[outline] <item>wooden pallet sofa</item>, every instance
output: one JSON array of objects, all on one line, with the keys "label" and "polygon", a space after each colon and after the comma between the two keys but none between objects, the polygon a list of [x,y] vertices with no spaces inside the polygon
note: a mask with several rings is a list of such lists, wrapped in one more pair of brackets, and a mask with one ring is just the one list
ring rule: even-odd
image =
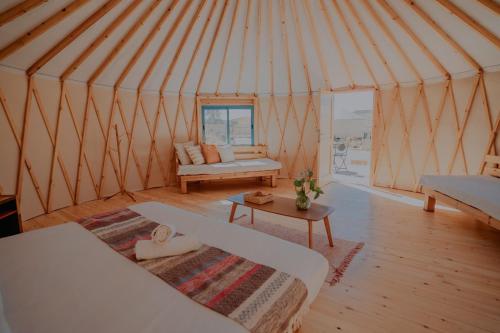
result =
[{"label": "wooden pallet sofa", "polygon": [[249,178],[258,178],[261,180],[269,179],[271,187],[276,187],[276,179],[281,168],[281,163],[273,160],[268,157],[267,146],[263,145],[256,145],[254,146],[233,146],[233,150],[236,160],[232,162],[208,164],[196,165],[181,165],[178,157],[176,154],[176,174],[181,193],[188,193],[188,183],[193,182],[230,179]]},{"label": "wooden pallet sofa", "polygon": [[500,230],[500,156],[487,155],[485,160],[490,166],[485,168],[485,175],[457,176],[422,176],[420,182],[423,191],[425,195],[424,210],[434,213],[436,200],[442,201],[454,208],[458,209],[495,228]]}]

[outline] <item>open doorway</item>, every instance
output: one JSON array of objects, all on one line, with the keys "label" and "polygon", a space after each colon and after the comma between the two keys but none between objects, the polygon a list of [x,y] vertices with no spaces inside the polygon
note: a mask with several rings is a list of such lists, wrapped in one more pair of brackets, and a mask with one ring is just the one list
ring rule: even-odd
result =
[{"label": "open doorway", "polygon": [[373,91],[369,90],[365,91],[359,91],[335,93],[333,99],[333,108],[334,112],[333,131],[334,138],[333,147],[333,179],[340,182],[354,184],[369,185],[370,181],[370,171],[372,139],[373,109]]}]

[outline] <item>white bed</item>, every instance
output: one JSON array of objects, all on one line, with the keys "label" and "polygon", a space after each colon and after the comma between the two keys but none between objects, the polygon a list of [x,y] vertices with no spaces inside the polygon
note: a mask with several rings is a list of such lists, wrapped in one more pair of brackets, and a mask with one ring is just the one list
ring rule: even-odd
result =
[{"label": "white bed", "polygon": [[[183,295],[158,278],[114,251],[88,231],[74,222],[58,226],[29,232],[0,240],[0,306],[8,324],[7,331],[36,333],[79,332],[246,332],[244,328],[232,320],[206,308]],[[202,242],[291,274],[301,279],[307,287],[309,293],[303,307],[308,307],[317,295],[328,272],[328,263],[323,256],[312,250],[256,231],[214,220],[173,207],[154,202],[149,202],[128,207],[133,210],[156,222],[174,224],[179,233],[195,233]]]},{"label": "white bed", "polygon": [[448,176],[434,176],[429,175],[421,177],[420,184],[425,187],[441,193],[476,208],[493,217],[500,220],[500,179],[492,176],[484,175],[458,176],[454,175]]}]

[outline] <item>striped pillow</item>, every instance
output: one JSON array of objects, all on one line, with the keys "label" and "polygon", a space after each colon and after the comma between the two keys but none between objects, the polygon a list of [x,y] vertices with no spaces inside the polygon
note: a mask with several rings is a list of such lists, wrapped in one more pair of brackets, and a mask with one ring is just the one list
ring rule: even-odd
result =
[{"label": "striped pillow", "polygon": [[193,146],[195,145],[191,146],[185,146],[186,151],[195,166],[196,165],[205,164],[205,160],[201,151],[201,149],[199,145]]}]

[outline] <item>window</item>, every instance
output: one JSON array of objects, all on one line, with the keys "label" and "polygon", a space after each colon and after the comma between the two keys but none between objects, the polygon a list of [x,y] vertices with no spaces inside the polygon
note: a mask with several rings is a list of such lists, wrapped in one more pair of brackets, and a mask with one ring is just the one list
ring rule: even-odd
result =
[{"label": "window", "polygon": [[249,105],[206,105],[202,107],[202,120],[203,142],[211,144],[251,145],[254,145],[254,127],[253,106]]}]

